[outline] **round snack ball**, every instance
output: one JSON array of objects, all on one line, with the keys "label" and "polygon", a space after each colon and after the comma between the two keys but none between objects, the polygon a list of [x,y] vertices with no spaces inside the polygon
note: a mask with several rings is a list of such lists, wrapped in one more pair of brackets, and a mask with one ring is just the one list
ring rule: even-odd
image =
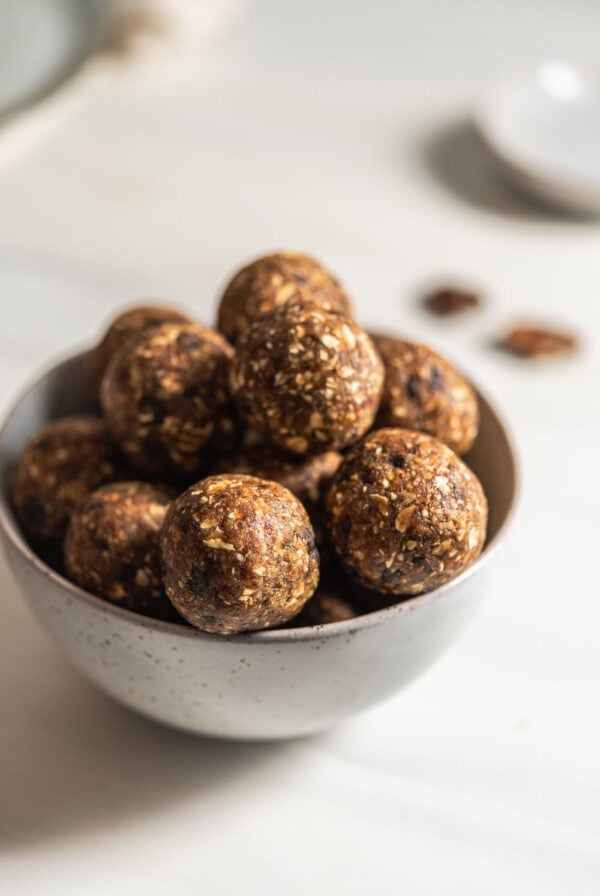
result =
[{"label": "round snack ball", "polygon": [[312,625],[319,625],[343,621],[347,621],[357,616],[356,611],[352,605],[341,597],[333,590],[326,588],[319,590],[306,606],[306,616]]},{"label": "round snack ball", "polygon": [[309,256],[297,253],[287,252],[269,255],[259,258],[240,270],[229,283],[222,297],[218,312],[218,328],[234,345],[251,323],[260,316],[286,303],[302,304],[308,302],[329,310],[339,311],[351,315],[352,311],[350,300],[337,280],[317,261]]},{"label": "round snack ball", "polygon": [[131,339],[153,327],[166,323],[191,323],[190,318],[179,310],[166,305],[158,304],[134,306],[125,311],[113,320],[99,344],[93,350],[90,357],[91,374],[93,381],[98,387],[112,357]]},{"label": "round snack ball", "polygon": [[358,615],[352,604],[338,593],[338,589],[333,586],[325,584],[320,584],[315,593],[305,605],[301,611],[288,625],[294,627],[321,625],[337,622],[350,620]]},{"label": "round snack ball", "polygon": [[179,613],[194,626],[209,632],[230,633],[267,628],[280,625],[296,615],[315,590],[319,579],[318,558],[312,528],[305,510],[296,497],[278,483],[243,475],[224,474],[208,477],[190,488],[174,502],[167,516],[161,539],[163,578],[168,596]]},{"label": "round snack ball", "polygon": [[364,588],[348,575],[331,548],[329,557],[324,557],[324,550],[319,546],[321,560],[320,581],[317,590],[298,615],[285,627],[294,627],[326,624],[332,622],[344,621],[362,615],[379,611],[407,599],[391,594],[385,594]]},{"label": "round snack ball", "polygon": [[22,451],[13,470],[11,484],[11,500],[17,516],[25,532],[33,538],[56,541],[61,540],[69,520],[91,491],[106,483],[123,477],[116,453],[102,420],[89,416],[70,416],[50,422],[29,440]]},{"label": "round snack ball", "polygon": [[442,441],[459,454],[465,454],[472,446],[478,433],[479,421],[479,412],[476,394],[464,377],[445,359],[426,346],[386,336],[373,336],[374,342],[385,366],[385,380],[382,398],[376,421],[376,427],[391,427],[395,426],[426,432]]},{"label": "round snack ball", "polygon": [[159,550],[159,536],[172,496],[168,489],[141,482],[124,482],[105,486],[92,493],[71,520],[65,537],[64,556],[67,575],[80,587],[126,609],[159,619],[172,619],[175,614],[162,586]]},{"label": "round snack ball", "polygon": [[235,421],[227,390],[227,377],[233,350],[220,334],[192,323],[168,323],[153,328],[127,344],[114,356],[103,379],[100,394],[102,407],[110,432],[136,470],[149,477],[189,477],[197,475],[206,463],[211,451],[224,450],[235,431]]},{"label": "round snack ball", "polygon": [[292,457],[279,454],[268,446],[263,445],[241,450],[231,456],[223,458],[212,472],[244,474],[278,482],[296,495],[303,504],[316,505],[336,472],[342,460],[342,455],[335,451],[328,451],[307,457]]},{"label": "round snack ball", "polygon": [[252,324],[240,341],[231,369],[230,386],[246,423],[279,449],[300,455],[340,449],[354,442],[371,427],[378,407],[384,376],[383,365],[369,336],[348,317],[311,305],[287,304],[263,316]]},{"label": "round snack ball", "polygon": [[346,571],[364,587],[376,591],[401,595],[413,595],[436,588],[458,575],[479,555],[485,541],[487,518],[487,502],[479,480],[450,448],[427,434],[401,429],[381,429],[371,433],[348,453],[326,496],[326,507],[330,540]]}]

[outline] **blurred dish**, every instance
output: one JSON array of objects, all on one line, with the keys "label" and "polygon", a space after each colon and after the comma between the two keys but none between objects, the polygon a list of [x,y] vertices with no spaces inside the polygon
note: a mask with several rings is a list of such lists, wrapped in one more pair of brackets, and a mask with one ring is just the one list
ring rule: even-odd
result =
[{"label": "blurred dish", "polygon": [[109,4],[100,0],[4,0],[0,5],[0,123],[38,101],[54,90],[75,72],[100,42],[105,32],[109,16]]},{"label": "blurred dish", "polygon": [[475,113],[475,124],[481,137],[515,183],[541,198],[570,209],[582,212],[600,212],[600,76],[593,76],[579,68],[561,61],[551,61],[543,64],[531,74],[502,83],[490,92]]}]

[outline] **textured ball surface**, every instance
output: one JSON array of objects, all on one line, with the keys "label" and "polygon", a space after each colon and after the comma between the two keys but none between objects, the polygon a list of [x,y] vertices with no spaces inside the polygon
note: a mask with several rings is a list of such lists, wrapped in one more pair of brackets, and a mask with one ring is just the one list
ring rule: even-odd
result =
[{"label": "textured ball surface", "polygon": [[331,543],[347,572],[364,587],[376,591],[401,595],[413,595],[436,588],[455,577],[470,565],[481,552],[485,540],[487,520],[487,502],[479,480],[450,448],[426,434],[400,429],[381,429],[371,433],[348,453],[326,496],[328,527]]},{"label": "textured ball surface", "polygon": [[173,619],[175,614],[162,586],[159,550],[159,536],[172,496],[167,489],[142,482],[124,482],[105,486],[92,493],[71,520],[65,537],[64,556],[67,575],[79,586],[123,608],[156,618]]},{"label": "textured ball surface", "polygon": [[111,434],[139,473],[151,478],[190,477],[200,473],[212,452],[225,449],[234,435],[235,421],[227,390],[227,378],[233,350],[220,334],[193,324],[164,324],[154,328],[123,347],[112,360],[102,381],[101,404]]},{"label": "textured ball surface", "polygon": [[98,387],[111,359],[128,341],[153,327],[168,323],[191,323],[190,318],[178,309],[162,304],[146,304],[130,308],[115,318],[109,326],[100,342],[91,353],[90,361],[92,380]]},{"label": "textured ball surface", "polygon": [[281,450],[301,455],[339,449],[353,443],[371,427],[378,408],[383,382],[383,365],[369,336],[348,317],[311,305],[294,305],[288,304],[265,315],[252,324],[240,341],[231,369],[231,389],[241,414],[252,429]]},{"label": "textured ball surface", "polygon": [[316,505],[342,462],[342,455],[335,451],[328,451],[306,457],[295,457],[278,453],[269,447],[264,445],[244,449],[222,459],[212,470],[216,473],[238,473],[278,482],[292,492],[305,505]]},{"label": "textured ball surface", "polygon": [[442,441],[459,454],[465,454],[472,446],[478,433],[479,415],[477,398],[473,389],[463,376],[445,359],[426,346],[390,337],[374,336],[374,342],[385,366],[385,380],[383,394],[376,422],[377,427],[399,427],[426,432]]},{"label": "textured ball surface", "polygon": [[174,502],[167,516],[161,540],[161,550],[165,588],[170,599],[179,613],[194,626],[209,632],[232,633],[281,625],[295,616],[313,593],[318,583],[318,557],[311,525],[305,510],[297,498],[280,484],[248,476],[223,474],[206,478],[190,488]]},{"label": "textured ball surface", "polygon": [[332,584],[320,584],[315,593],[305,605],[299,615],[290,622],[290,627],[297,627],[321,625],[350,620],[358,615],[356,609],[346,598],[340,594],[338,589]]},{"label": "textured ball surface", "polygon": [[351,316],[352,310],[350,300],[337,280],[317,261],[309,256],[297,253],[287,252],[268,255],[257,259],[237,272],[226,288],[221,300],[218,313],[218,328],[234,345],[256,318],[288,302],[297,304],[309,302],[329,310],[340,311]]},{"label": "textured ball surface", "polygon": [[123,477],[115,450],[104,424],[100,419],[86,416],[72,416],[56,420],[48,424],[28,441],[14,467],[11,484],[11,500],[17,516],[25,532],[33,538],[56,541],[61,540],[70,518],[85,500],[89,493],[103,484]]}]

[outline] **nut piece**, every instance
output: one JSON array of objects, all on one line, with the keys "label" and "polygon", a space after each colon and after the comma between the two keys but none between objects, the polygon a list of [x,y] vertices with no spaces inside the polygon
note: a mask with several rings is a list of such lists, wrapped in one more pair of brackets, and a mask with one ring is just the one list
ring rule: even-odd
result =
[{"label": "nut piece", "polygon": [[451,286],[436,289],[424,297],[423,302],[424,306],[431,312],[439,316],[447,316],[461,313],[465,311],[477,308],[482,304],[480,296],[475,292],[458,287]]},{"label": "nut piece", "polygon": [[244,474],[278,482],[292,492],[305,505],[317,504],[342,461],[342,455],[335,451],[329,451],[308,457],[293,458],[279,454],[267,445],[243,450],[222,459],[212,470],[216,473],[233,473]]},{"label": "nut piece", "polygon": [[376,422],[376,427],[391,427],[396,426],[426,432],[441,440],[459,454],[463,454],[471,448],[478,433],[479,414],[476,394],[464,377],[447,361],[426,346],[389,337],[375,336],[373,340],[385,366],[385,381],[382,399]]},{"label": "nut piece", "polygon": [[478,556],[484,544],[487,520],[487,501],[477,477],[447,446],[428,435],[401,429],[381,429],[373,432],[351,450],[338,472],[326,497],[329,534],[333,547],[348,573],[364,587],[376,591],[401,595],[413,595],[436,588],[458,575]]},{"label": "nut piece", "polygon": [[101,402],[109,430],[137,471],[150,477],[181,477],[197,475],[215,450],[225,450],[236,429],[227,391],[227,376],[233,350],[220,334],[194,324],[167,324],[153,328],[122,348],[110,363],[101,385]]},{"label": "nut piece", "polygon": [[91,379],[98,387],[111,359],[129,340],[154,327],[166,323],[191,323],[190,318],[179,310],[169,306],[156,304],[157,305],[141,305],[128,309],[113,320],[102,339],[92,352],[90,357]]},{"label": "nut piece", "polygon": [[249,426],[281,450],[301,455],[342,448],[354,442],[371,427],[378,407],[383,381],[383,365],[368,335],[348,317],[311,305],[286,305],[255,320],[240,341],[231,369],[230,386],[240,411]]},{"label": "nut piece", "polygon": [[109,438],[105,425],[100,419],[89,416],[72,416],[56,420],[48,424],[30,439],[20,454],[13,471],[11,485],[11,500],[17,516],[25,532],[33,538],[61,540],[69,520],[91,491],[106,483],[122,477],[114,447]]},{"label": "nut piece", "polygon": [[190,488],[174,502],[167,516],[161,539],[161,547],[164,581],[168,596],[179,613],[194,626],[209,632],[230,633],[276,626],[295,616],[313,593],[318,583],[318,555],[314,542],[314,535],[306,512],[296,497],[277,483],[242,475],[218,475],[206,478]]},{"label": "nut piece", "polygon": [[310,302],[326,309],[338,311],[351,315],[352,311],[350,300],[337,280],[315,259],[298,253],[286,252],[261,257],[240,270],[229,283],[222,297],[218,312],[218,328],[234,344],[257,317],[289,301],[296,304]]},{"label": "nut piece", "polygon": [[162,588],[159,551],[159,535],[172,496],[167,489],[140,482],[126,482],[105,486],[93,492],[72,519],[67,530],[64,549],[65,566],[69,577],[79,586],[128,610],[161,619],[174,619],[175,613]]},{"label": "nut piece", "polygon": [[520,325],[514,327],[505,333],[499,340],[499,346],[521,357],[533,359],[558,356],[570,353],[578,348],[578,341],[576,337],[568,332],[533,326]]}]

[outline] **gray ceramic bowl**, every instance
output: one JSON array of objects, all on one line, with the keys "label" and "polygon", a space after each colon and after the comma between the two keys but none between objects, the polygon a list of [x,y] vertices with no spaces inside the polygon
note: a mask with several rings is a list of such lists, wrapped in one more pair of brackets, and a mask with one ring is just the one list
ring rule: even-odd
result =
[{"label": "gray ceramic bowl", "polygon": [[489,538],[484,552],[475,564],[452,582],[432,592],[352,620],[322,626],[253,633],[228,637],[200,632],[184,626],[151,620],[123,610],[79,589],[50,568],[29,548],[16,523],[7,498],[10,470],[25,441],[48,420],[65,414],[86,411],[93,407],[84,376],[85,355],[77,355],[54,367],[28,389],[9,415],[0,434],[0,534],[17,583],[36,616],[82,673],[119,701],[162,722],[198,733],[240,739],[286,738],[326,728],[393,694],[429,667],[464,629],[484,594],[491,559],[501,539],[514,502],[516,482],[514,456],[506,431],[487,401],[481,395],[481,428],[477,443],[467,459],[483,483],[490,503]]}]

